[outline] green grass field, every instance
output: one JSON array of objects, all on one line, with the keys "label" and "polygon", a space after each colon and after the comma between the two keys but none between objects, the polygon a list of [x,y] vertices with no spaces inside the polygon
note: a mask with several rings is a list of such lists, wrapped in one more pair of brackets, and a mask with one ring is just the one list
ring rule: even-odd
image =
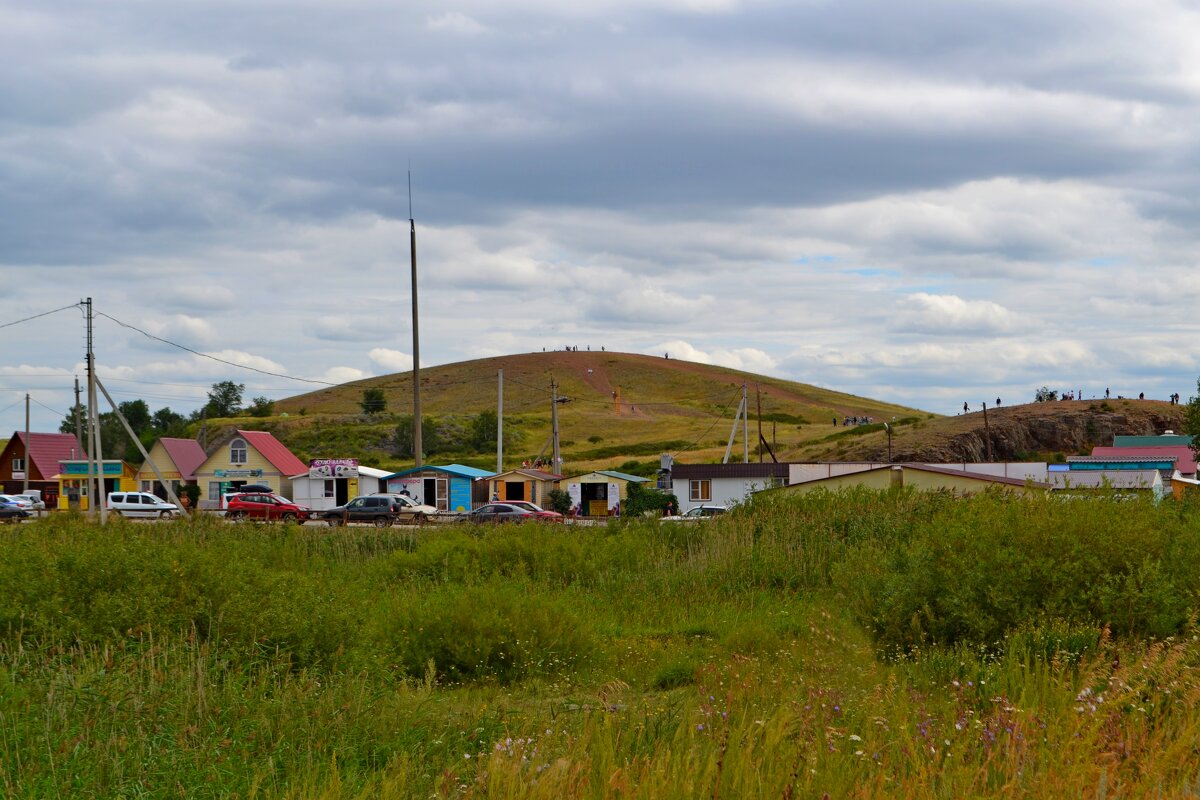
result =
[{"label": "green grass field", "polygon": [[1177,797],[1200,792],[1200,647],[1194,627],[1200,584],[1200,509],[1181,503],[1081,502],[860,492],[773,499],[702,525],[665,525],[645,519],[595,528],[457,529],[346,529],[227,526],[208,518],[158,525],[117,522],[103,529],[71,515],[0,530],[0,789],[6,797],[570,798],[817,797]]}]

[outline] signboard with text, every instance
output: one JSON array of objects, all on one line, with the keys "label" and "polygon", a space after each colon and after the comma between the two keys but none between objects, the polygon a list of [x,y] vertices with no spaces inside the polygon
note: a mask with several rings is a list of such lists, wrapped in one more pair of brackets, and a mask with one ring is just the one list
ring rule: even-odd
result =
[{"label": "signboard with text", "polygon": [[309,476],[313,478],[359,478],[359,463],[357,459],[347,458],[345,459],[314,459],[310,461],[309,470]]}]

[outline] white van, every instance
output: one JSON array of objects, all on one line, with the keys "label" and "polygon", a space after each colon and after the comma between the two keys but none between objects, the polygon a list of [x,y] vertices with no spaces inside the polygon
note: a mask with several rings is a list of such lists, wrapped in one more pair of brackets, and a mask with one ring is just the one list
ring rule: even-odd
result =
[{"label": "white van", "polygon": [[175,505],[164,501],[152,494],[141,492],[112,492],[107,495],[107,510],[123,517],[134,518],[153,518],[168,519],[179,515],[179,508]]}]

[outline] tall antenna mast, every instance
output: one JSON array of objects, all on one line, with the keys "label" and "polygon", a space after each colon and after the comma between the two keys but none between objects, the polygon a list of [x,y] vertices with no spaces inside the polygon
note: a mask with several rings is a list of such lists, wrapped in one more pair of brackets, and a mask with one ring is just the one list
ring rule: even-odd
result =
[{"label": "tall antenna mast", "polygon": [[420,397],[418,301],[416,241],[415,224],[412,208],[411,170],[408,170],[408,181],[410,220],[411,281],[412,293],[413,377],[413,426],[413,443],[415,467],[423,467],[422,417]]}]

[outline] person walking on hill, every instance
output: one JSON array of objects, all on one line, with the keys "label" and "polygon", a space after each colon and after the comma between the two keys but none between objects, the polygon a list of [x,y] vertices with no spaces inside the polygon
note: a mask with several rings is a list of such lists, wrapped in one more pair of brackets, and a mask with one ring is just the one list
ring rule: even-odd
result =
[{"label": "person walking on hill", "polygon": [[963,413],[969,413],[969,404],[966,402],[964,402],[963,407]]}]

